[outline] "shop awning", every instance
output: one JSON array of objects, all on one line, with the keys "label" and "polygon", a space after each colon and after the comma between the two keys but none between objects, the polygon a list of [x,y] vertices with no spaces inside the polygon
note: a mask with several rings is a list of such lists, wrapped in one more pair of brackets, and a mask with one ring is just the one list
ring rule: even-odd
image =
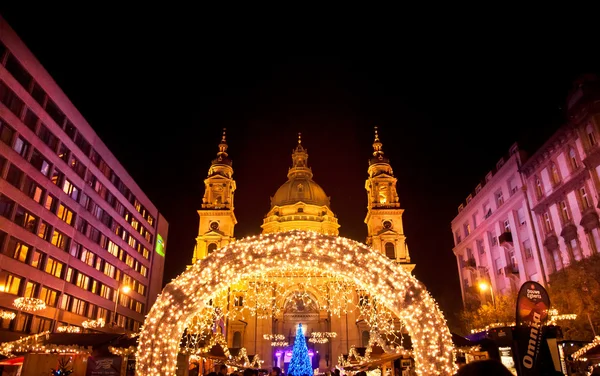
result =
[{"label": "shop awning", "polygon": [[371,360],[370,362],[366,363],[353,365],[344,367],[344,370],[351,371],[356,371],[365,370],[363,371],[371,370],[377,368],[385,363],[392,362],[397,359],[403,357],[403,354],[399,353],[393,353],[391,354],[385,354],[381,356]]}]

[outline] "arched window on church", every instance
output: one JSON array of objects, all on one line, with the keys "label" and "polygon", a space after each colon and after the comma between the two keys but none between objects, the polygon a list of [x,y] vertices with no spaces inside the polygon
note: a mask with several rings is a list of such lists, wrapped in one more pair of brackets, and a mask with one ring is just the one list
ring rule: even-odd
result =
[{"label": "arched window on church", "polygon": [[366,330],[362,332],[362,347],[368,347],[369,342],[370,338],[370,334],[369,331]]},{"label": "arched window on church", "polygon": [[210,254],[214,252],[217,248],[217,244],[216,243],[212,243],[208,245],[208,248],[207,253]]},{"label": "arched window on church", "polygon": [[233,334],[233,339],[232,348],[239,348],[243,347],[241,345],[242,340],[241,336],[241,332],[237,331],[236,330]]},{"label": "arched window on church", "polygon": [[392,259],[396,259],[395,248],[393,243],[389,242],[388,241],[385,245],[385,253],[388,258]]}]

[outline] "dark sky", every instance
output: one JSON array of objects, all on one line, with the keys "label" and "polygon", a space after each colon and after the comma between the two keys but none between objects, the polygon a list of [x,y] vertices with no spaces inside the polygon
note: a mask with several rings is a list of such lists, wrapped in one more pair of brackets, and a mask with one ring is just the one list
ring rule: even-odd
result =
[{"label": "dark sky", "polygon": [[366,193],[364,189],[374,124],[379,126],[385,152],[393,165],[404,215],[405,230],[417,278],[424,282],[447,314],[462,307],[450,223],[459,205],[516,140],[531,152],[557,129],[562,120],[562,104],[574,76],[599,69],[598,60],[590,48],[579,48],[560,28],[554,32],[531,24],[528,33],[511,24],[508,31],[482,21],[476,28],[457,22],[423,24],[420,28],[402,27],[371,19],[376,28],[361,22],[335,25],[329,22],[293,22],[280,18],[276,25],[267,19],[233,17],[168,8],[135,10],[61,8],[54,4],[33,11],[20,1],[20,5],[1,3],[0,11],[170,223],[167,251],[165,282],[179,274],[191,260],[205,178],[220,137],[221,128],[226,127],[238,188],[236,198],[236,238],[259,233],[262,218],[269,208],[269,198],[285,180],[297,132],[302,132],[315,180],[324,188],[341,223],[340,235],[365,241]]}]

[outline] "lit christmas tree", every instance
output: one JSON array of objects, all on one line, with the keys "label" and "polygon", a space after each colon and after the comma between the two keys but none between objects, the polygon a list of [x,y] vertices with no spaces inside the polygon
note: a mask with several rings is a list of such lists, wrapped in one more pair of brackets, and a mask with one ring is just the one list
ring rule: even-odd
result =
[{"label": "lit christmas tree", "polygon": [[67,376],[72,374],[73,370],[70,365],[71,361],[71,357],[61,357],[58,361],[59,365],[58,365],[57,369],[52,369],[51,374],[53,376]]},{"label": "lit christmas tree", "polygon": [[288,370],[288,375],[293,376],[312,376],[313,372],[309,356],[305,338],[302,329],[302,324],[299,324],[296,335],[291,359]]}]

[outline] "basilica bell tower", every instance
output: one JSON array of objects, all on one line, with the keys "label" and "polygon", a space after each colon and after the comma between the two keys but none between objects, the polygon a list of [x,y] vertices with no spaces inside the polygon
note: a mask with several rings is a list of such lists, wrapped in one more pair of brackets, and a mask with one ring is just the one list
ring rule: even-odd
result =
[{"label": "basilica bell tower", "polygon": [[403,230],[402,214],[404,210],[400,208],[399,198],[396,189],[397,180],[394,176],[389,160],[384,154],[378,132],[375,126],[375,139],[373,145],[374,152],[369,161],[368,176],[365,186],[368,197],[368,212],[365,219],[368,229],[366,244],[391,259],[402,265],[404,269],[411,273],[416,264],[411,264],[408,248]]},{"label": "basilica bell tower", "polygon": [[234,193],[236,189],[236,184],[232,177],[233,173],[232,162],[227,153],[226,133],[224,128],[219,146],[219,150],[209,169],[207,178],[204,180],[205,190],[201,208],[198,212],[200,218],[199,223],[199,230],[193,257],[193,263],[206,257],[212,252],[225,246],[234,240],[234,227],[237,222],[234,213]]}]

